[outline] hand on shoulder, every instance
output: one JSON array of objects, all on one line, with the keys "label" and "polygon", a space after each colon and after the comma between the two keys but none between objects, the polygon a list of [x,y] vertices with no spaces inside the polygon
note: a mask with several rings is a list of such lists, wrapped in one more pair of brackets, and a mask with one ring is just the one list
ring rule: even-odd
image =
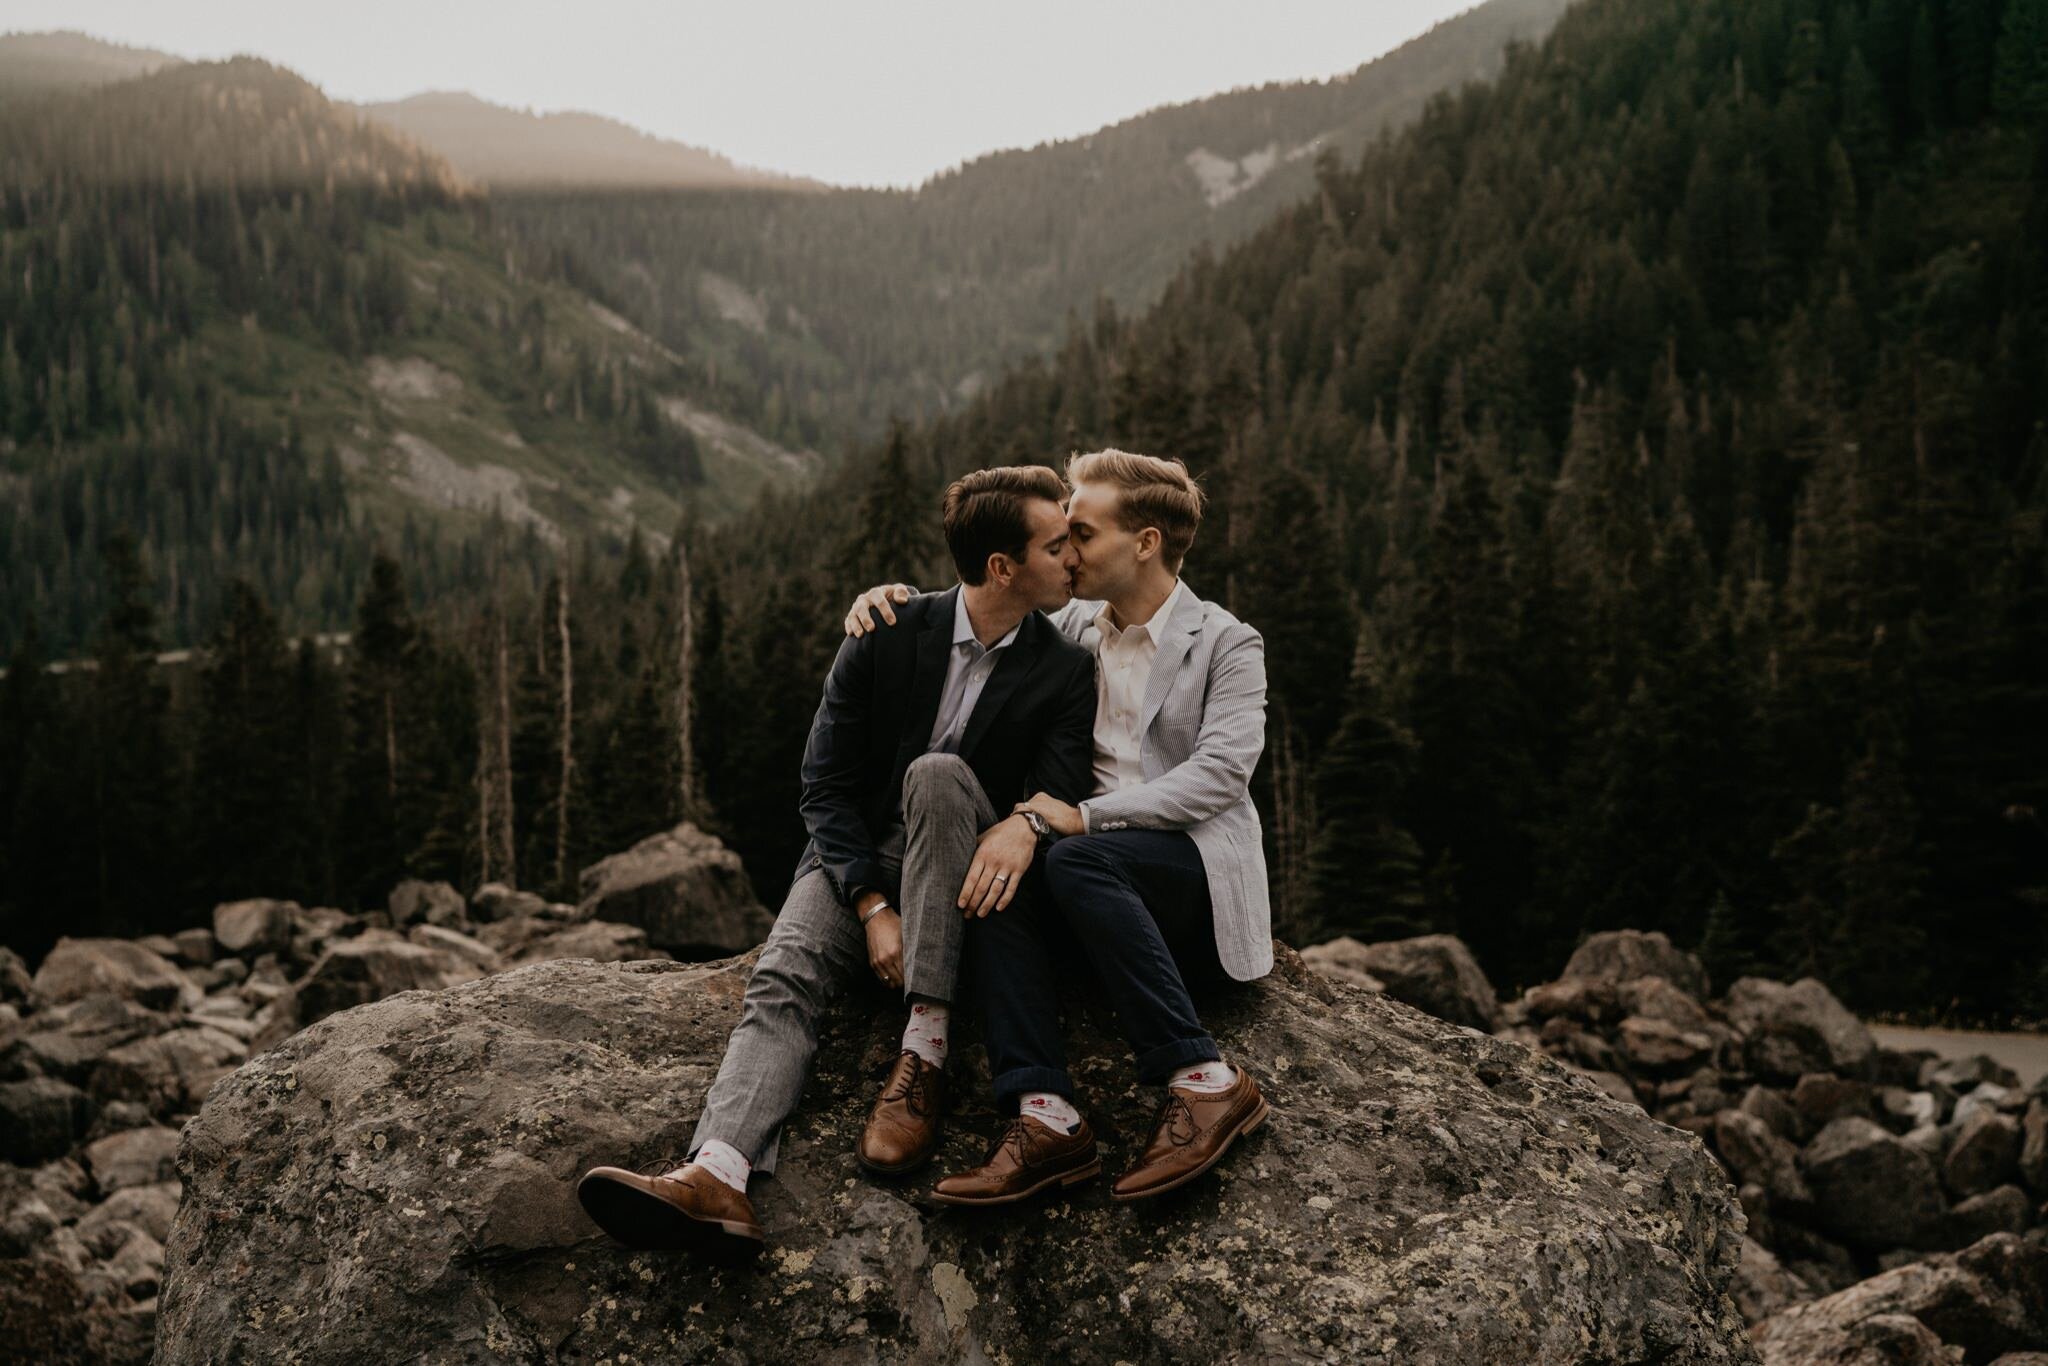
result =
[{"label": "hand on shoulder", "polygon": [[844,631],[849,636],[857,638],[876,628],[883,622],[892,626],[897,623],[894,605],[908,602],[918,592],[912,585],[898,583],[870,588],[856,597],[844,620]]}]

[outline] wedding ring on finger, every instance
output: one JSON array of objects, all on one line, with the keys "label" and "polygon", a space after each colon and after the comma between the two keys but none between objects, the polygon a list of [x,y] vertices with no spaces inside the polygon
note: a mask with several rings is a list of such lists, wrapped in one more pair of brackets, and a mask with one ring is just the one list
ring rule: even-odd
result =
[{"label": "wedding ring on finger", "polygon": [[995,881],[1001,883],[1006,883],[1009,879],[1009,875],[1004,873],[998,873],[993,876]]}]

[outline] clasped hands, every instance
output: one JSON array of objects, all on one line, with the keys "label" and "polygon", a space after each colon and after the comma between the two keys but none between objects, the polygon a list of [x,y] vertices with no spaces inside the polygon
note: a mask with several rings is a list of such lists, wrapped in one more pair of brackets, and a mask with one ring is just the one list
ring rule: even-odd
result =
[{"label": "clasped hands", "polygon": [[[1083,833],[1083,818],[1078,808],[1041,792],[1014,808],[1012,815],[984,831],[956,902],[967,918],[983,918],[1008,906],[1036,854],[1038,837],[1020,813],[1030,808],[1042,816],[1057,834],[1065,836]],[[884,985],[899,988],[903,985],[902,930],[899,914],[892,908],[876,912],[865,923],[870,965]],[[869,893],[857,908],[864,913],[882,899],[879,893]]]},{"label": "clasped hands", "polygon": [[1037,851],[1037,836],[1021,814],[1028,809],[1038,812],[1061,837],[1082,833],[1083,821],[1078,808],[1040,791],[1027,801],[1017,804],[1010,816],[984,831],[956,902],[969,918],[984,918],[992,911],[1001,911],[1010,904]]}]

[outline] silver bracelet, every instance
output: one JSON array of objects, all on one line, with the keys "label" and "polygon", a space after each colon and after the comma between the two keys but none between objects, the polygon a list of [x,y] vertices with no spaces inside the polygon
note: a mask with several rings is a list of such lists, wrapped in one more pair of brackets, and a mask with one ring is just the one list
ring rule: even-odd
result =
[{"label": "silver bracelet", "polygon": [[885,899],[859,917],[859,923],[863,928],[873,918],[884,910],[891,910],[895,909]]}]

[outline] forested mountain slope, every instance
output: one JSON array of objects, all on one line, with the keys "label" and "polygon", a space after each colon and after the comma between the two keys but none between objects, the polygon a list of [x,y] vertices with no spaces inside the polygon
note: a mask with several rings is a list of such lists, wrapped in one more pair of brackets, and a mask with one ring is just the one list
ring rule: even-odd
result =
[{"label": "forested mountain slope", "polygon": [[[946,582],[939,556],[891,553],[947,474],[992,461],[1051,458],[1106,443],[1187,457],[1215,496],[1187,576],[1266,633],[1274,705],[1258,791],[1272,841],[1280,933],[1298,941],[1453,929],[1476,947],[1496,981],[1537,981],[1590,928],[1665,929],[1727,973],[1820,974],[1858,1008],[2047,1015],[2048,579],[2043,523],[2048,481],[2048,65],[2042,0],[1768,0],[1732,7],[1673,0],[1584,0],[1540,49],[1514,54],[1499,81],[1435,103],[1417,127],[1347,164],[1322,166],[1316,192],[1221,260],[1197,262],[1142,319],[1075,328],[1058,354],[720,542],[745,670],[813,678],[822,658],[783,617],[830,625],[851,587],[891,577]],[[713,780],[713,796],[766,823],[739,774],[794,772],[802,734],[795,719]],[[804,553],[788,526],[863,535]]]},{"label": "forested mountain slope", "polygon": [[1418,124],[1357,156],[1321,163],[1313,191],[1230,252],[1193,262],[1140,317],[1099,313],[951,416],[896,432],[822,480],[723,528],[685,532],[662,554],[578,546],[561,581],[407,611],[401,585],[432,562],[405,558],[372,577],[341,672],[309,651],[290,661],[258,594],[235,594],[193,683],[171,698],[142,666],[151,621],[134,566],[114,557],[99,672],[74,690],[17,666],[0,689],[0,775],[12,775],[0,910],[17,926],[63,913],[122,934],[192,922],[221,894],[379,897],[401,869],[473,886],[485,871],[563,892],[583,858],[686,814],[727,836],[771,895],[796,861],[798,759],[848,594],[884,578],[946,583],[935,530],[943,478],[994,460],[1050,460],[1107,442],[1189,458],[1214,497],[1186,577],[1263,631],[1272,683],[1268,750],[1254,783],[1272,846],[1278,932],[1295,942],[1456,930],[1505,990],[1550,978],[1589,928],[1665,929],[1716,974],[1820,975],[1854,1008],[1989,1022],[2048,1018],[2048,727],[2048,95],[2043,0],[1585,0],[1492,83],[1433,103]]},{"label": "forested mountain slope", "polygon": [[[1430,96],[1497,72],[1508,43],[1542,37],[1567,0],[1489,0],[1394,51],[1334,81],[1262,85],[1150,112],[1078,139],[987,155],[910,191],[499,195],[498,218],[569,256],[592,290],[659,339],[763,395],[773,434],[806,445],[877,434],[888,419],[955,409],[1022,355],[1055,348],[1071,312],[1090,316],[1100,295],[1125,308],[1149,304],[1199,244],[1228,245],[1310,190],[1317,153],[1353,156],[1377,136],[1413,117]],[[1047,99],[1058,99],[1057,74],[1049,75]]]},{"label": "forested mountain slope", "polygon": [[9,649],[33,612],[49,649],[75,648],[103,611],[99,543],[119,524],[130,526],[168,599],[164,630],[175,641],[202,635],[230,575],[254,575],[305,629],[345,624],[377,540],[408,545],[420,592],[476,577],[477,557],[463,548],[496,518],[511,557],[531,569],[569,535],[645,526],[665,535],[686,501],[714,517],[747,503],[761,486],[805,479],[815,457],[774,446],[705,406],[709,378],[520,255],[490,227],[487,202],[463,187],[441,159],[336,105],[289,72],[244,58],[231,63],[178,65],[139,79],[0,105],[0,597],[0,641]]}]

